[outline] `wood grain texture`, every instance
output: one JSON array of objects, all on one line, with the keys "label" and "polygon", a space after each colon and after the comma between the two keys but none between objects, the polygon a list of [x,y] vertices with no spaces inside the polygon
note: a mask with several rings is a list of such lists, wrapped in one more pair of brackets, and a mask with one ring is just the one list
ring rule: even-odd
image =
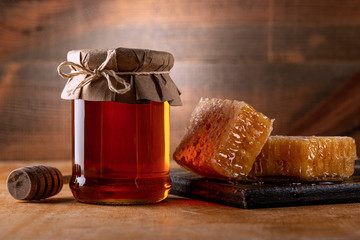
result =
[{"label": "wood grain texture", "polygon": [[[4,94],[1,95],[0,110],[0,123],[1,127],[0,140],[0,156],[1,160],[22,159],[67,159],[71,158],[71,131],[70,127],[71,121],[71,113],[70,102],[60,100],[59,96],[59,92],[64,85],[60,80],[54,81],[57,77],[55,71],[57,63],[49,64],[45,63],[39,64],[21,64],[14,70],[8,70],[14,68],[12,64],[6,65],[0,65],[3,67],[0,72],[5,71],[4,75],[9,79],[3,88]],[[8,71],[12,71],[11,75]]]},{"label": "wood grain texture", "polygon": [[326,98],[313,109],[306,114],[303,118],[299,119],[290,130],[290,134],[298,134],[302,135],[311,134],[322,134],[326,135],[333,134],[339,134],[347,132],[352,132],[358,129],[360,125],[360,72],[358,72],[342,84],[330,95]]},{"label": "wood grain texture", "polygon": [[112,47],[121,45],[131,47],[161,49],[173,52],[177,59],[226,59],[248,61],[317,61],[342,60],[359,61],[358,40],[359,34],[356,30],[359,25],[360,2],[348,0],[340,2],[336,1],[294,1],[290,2],[281,0],[250,1],[246,0],[230,1],[213,0],[209,1],[167,1],[139,0],[128,2],[107,0],[90,4],[83,0],[73,3],[67,0],[53,1],[33,1],[23,2],[2,1],[0,19],[0,58],[14,57],[14,59],[46,59],[50,57],[57,60],[62,59],[69,49],[87,48]]},{"label": "wood grain texture", "polygon": [[[49,199],[30,203],[14,200],[6,191],[6,177],[11,170],[27,165],[36,165],[40,162],[26,162],[15,161],[11,162],[0,162],[0,225],[0,239],[7,239],[103,239],[127,239],[250,239],[359,239],[360,203],[293,207],[274,208],[249,210],[235,208],[171,195],[163,202],[151,205],[127,206],[106,206],[83,204],[76,202],[67,186],[57,195]],[[42,164],[51,165],[66,173],[71,171],[71,161],[46,162],[42,160]]]},{"label": "wood grain texture", "polygon": [[354,33],[359,29],[359,25],[350,25],[330,26],[321,26],[285,25],[274,25],[272,29],[272,43],[273,61],[290,62],[319,61],[327,61],[331,60],[336,61],[358,61],[360,53],[360,41],[348,41],[354,37]]},{"label": "wood grain texture", "polygon": [[[245,0],[157,1],[153,0],[115,1],[107,0],[90,2],[83,0],[15,1],[5,0],[0,3],[0,160],[25,159],[71,159],[70,103],[59,98],[64,83],[56,73],[56,66],[66,58],[66,52],[72,49],[125,47],[146,48],[172,52],[175,57],[175,66],[171,75],[183,93],[184,107],[171,109],[171,150],[172,152],[183,134],[191,112],[200,97],[218,97],[245,100],[270,117],[276,119],[274,134],[286,133],[294,123],[360,68],[360,48],[359,44],[360,32],[360,2],[349,0],[342,1],[330,0],[310,1],[259,0],[253,1]],[[338,133],[347,134],[359,137],[353,132]]]},{"label": "wood grain texture", "polygon": [[270,5],[273,10],[273,22],[285,25],[303,25],[322,26],[326,25],[330,26],[351,25],[359,25],[360,20],[357,16],[360,10],[360,5],[357,1],[349,0],[342,1],[340,5],[337,0],[322,0],[318,1],[306,0],[296,0],[292,1],[282,0],[272,0]]}]

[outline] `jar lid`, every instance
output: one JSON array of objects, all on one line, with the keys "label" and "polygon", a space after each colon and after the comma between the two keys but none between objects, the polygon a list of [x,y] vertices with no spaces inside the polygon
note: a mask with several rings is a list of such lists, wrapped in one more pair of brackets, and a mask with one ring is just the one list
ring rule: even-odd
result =
[{"label": "jar lid", "polygon": [[[175,106],[182,105],[180,97],[180,92],[175,84],[170,77],[169,72],[175,62],[172,54],[165,52],[142,49],[138,49],[117,48],[102,50],[95,49],[75,50],[69,51],[67,55],[67,61],[60,64],[58,68],[59,75],[68,79],[60,98],[69,100],[76,99],[82,99],[92,101],[110,101],[126,103],[149,103],[150,101],[161,102],[168,101],[170,105]],[[69,66],[72,71],[69,73],[62,73],[62,67]]]}]

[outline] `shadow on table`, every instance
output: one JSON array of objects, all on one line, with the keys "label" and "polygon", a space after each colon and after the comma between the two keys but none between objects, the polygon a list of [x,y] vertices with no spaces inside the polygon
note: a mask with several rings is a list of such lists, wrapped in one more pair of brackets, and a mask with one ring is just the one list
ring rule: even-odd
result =
[{"label": "shadow on table", "polygon": [[[223,206],[215,203],[207,202],[199,200],[182,197],[170,194],[166,199],[159,203],[158,203],[154,205],[161,206],[170,206],[174,205],[179,206],[190,206],[188,205],[195,206],[201,206],[212,205]],[[227,207],[226,205],[225,207]]]},{"label": "shadow on table", "polygon": [[72,197],[58,197],[60,198],[55,197],[53,198],[46,199],[40,200],[25,201],[21,201],[18,203],[29,204],[58,204],[63,203],[61,204],[67,203],[65,204],[76,202],[76,200]]},{"label": "shadow on table", "polygon": [[[147,204],[125,205],[111,205],[91,204],[89,205],[100,205],[104,207],[128,206],[135,207],[142,207],[147,206],[158,207],[162,207],[167,206],[165,207],[174,206],[190,206],[188,205],[195,206],[215,205],[222,206],[217,204],[193,199],[191,199],[170,194],[166,199],[158,203],[152,204]],[[24,201],[20,201],[17,203],[24,204],[68,204],[79,203],[74,197],[54,197],[52,198],[40,200]],[[81,203],[79,204],[88,204],[90,203]]]}]

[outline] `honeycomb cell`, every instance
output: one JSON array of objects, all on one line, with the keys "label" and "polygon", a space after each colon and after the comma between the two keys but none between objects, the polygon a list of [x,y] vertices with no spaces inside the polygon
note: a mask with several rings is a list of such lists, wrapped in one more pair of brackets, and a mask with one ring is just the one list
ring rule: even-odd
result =
[{"label": "honeycomb cell", "polygon": [[352,175],[354,171],[354,162],[357,158],[355,140],[350,137],[324,137],[278,136],[270,136],[267,141],[256,160],[254,166],[250,175],[255,177],[278,176],[294,177],[303,180],[311,181],[324,180],[342,180]]},{"label": "honeycomb cell", "polygon": [[258,112],[245,102],[217,99],[202,98],[194,110],[191,116],[190,123],[184,136],[179,145],[175,151],[173,156],[176,162],[187,170],[198,175],[205,177],[221,179],[244,179],[250,172],[257,156],[261,150],[272,130],[272,121],[262,113]]}]

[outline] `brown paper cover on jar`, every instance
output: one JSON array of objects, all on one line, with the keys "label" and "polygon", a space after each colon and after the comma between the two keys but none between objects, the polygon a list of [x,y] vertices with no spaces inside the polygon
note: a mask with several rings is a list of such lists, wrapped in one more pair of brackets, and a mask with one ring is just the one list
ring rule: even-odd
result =
[{"label": "brown paper cover on jar", "polygon": [[[89,74],[80,74],[69,78],[61,95],[62,98],[67,100],[80,99],[91,101],[109,101],[134,104],[149,103],[150,101],[161,102],[168,101],[171,106],[181,106],[180,92],[168,73],[174,64],[174,59],[172,54],[165,52],[143,49],[137,49],[117,48],[111,50],[114,54],[109,58],[109,49],[102,50],[94,49],[75,50],[69,51],[67,55],[67,62],[74,63],[74,65],[70,65],[71,71],[82,71],[77,65],[95,74],[100,65],[106,60],[108,60],[104,69],[113,71],[123,81],[129,84],[130,88],[124,93],[119,93],[112,91],[109,87],[108,80],[103,76],[99,75],[92,81],[82,86],[81,83],[89,78]],[[115,88],[120,90],[124,88],[124,85],[115,81],[110,75],[110,80]],[[129,72],[129,74],[121,74],[125,72]],[[60,75],[61,70],[58,69]]]}]

